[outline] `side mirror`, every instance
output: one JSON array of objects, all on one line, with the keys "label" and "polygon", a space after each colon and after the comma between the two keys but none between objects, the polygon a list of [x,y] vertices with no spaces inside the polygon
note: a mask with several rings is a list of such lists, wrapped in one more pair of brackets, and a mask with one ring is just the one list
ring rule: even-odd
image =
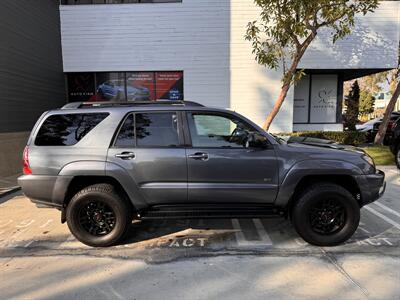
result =
[{"label": "side mirror", "polygon": [[262,135],[258,133],[250,132],[248,135],[246,143],[246,148],[253,148],[264,149],[268,148],[269,143],[268,142],[266,138]]}]

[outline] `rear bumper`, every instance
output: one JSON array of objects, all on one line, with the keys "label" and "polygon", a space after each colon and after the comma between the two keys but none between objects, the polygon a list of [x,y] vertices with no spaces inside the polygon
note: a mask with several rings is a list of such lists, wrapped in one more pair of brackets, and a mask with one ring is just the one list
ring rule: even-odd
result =
[{"label": "rear bumper", "polygon": [[18,183],[21,188],[23,192],[31,201],[35,203],[40,207],[53,207],[61,209],[64,201],[68,186],[73,177],[71,176],[59,176],[37,175],[23,175],[18,178]]},{"label": "rear bumper", "polygon": [[382,170],[376,170],[375,174],[371,174],[356,176],[357,181],[361,192],[361,196],[362,206],[368,204],[377,200],[382,197],[386,189],[385,174]]}]

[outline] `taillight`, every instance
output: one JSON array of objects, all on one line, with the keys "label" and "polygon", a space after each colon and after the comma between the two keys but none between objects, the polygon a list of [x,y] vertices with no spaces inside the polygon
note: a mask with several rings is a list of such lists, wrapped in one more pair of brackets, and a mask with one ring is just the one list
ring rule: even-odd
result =
[{"label": "taillight", "polygon": [[28,146],[26,146],[23,153],[23,174],[27,175],[32,174],[32,171],[29,164],[29,159]]},{"label": "taillight", "polygon": [[392,130],[394,128],[394,124],[396,123],[392,122],[389,122],[387,128],[388,130]]}]

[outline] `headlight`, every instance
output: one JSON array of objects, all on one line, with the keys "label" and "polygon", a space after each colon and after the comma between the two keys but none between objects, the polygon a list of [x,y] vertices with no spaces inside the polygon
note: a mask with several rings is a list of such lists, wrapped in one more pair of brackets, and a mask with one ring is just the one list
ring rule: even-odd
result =
[{"label": "headlight", "polygon": [[375,168],[375,164],[373,158],[366,154],[365,153],[362,157],[363,159]]}]

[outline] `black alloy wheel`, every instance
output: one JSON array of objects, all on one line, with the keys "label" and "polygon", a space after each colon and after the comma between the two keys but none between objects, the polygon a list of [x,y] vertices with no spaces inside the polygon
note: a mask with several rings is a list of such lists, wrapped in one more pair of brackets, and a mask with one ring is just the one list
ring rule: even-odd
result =
[{"label": "black alloy wheel", "polygon": [[71,200],[66,209],[66,217],[68,226],[71,232],[78,240],[87,245],[97,247],[104,247],[117,244],[122,239],[129,228],[132,221],[133,209],[129,201],[113,185],[104,183],[102,184],[96,184],[86,187],[77,193]]},{"label": "black alloy wheel", "polygon": [[321,201],[316,203],[310,208],[309,212],[310,224],[313,231],[319,234],[325,235],[329,235],[339,231],[344,227],[346,220],[346,214],[344,206],[336,199],[325,199]]},{"label": "black alloy wheel", "polygon": [[103,236],[109,234],[113,229],[115,227],[116,219],[115,213],[111,207],[105,203],[101,201],[97,200],[98,201],[92,201],[82,206],[79,211],[79,222],[83,229],[87,232],[93,235],[98,236]]},{"label": "black alloy wheel", "polygon": [[352,194],[343,187],[334,183],[324,182],[316,183],[304,190],[298,197],[292,208],[291,215],[292,222],[297,232],[304,240],[313,245],[322,246],[334,246],[342,243],[349,239],[354,233],[358,226],[360,218],[360,205]]}]

